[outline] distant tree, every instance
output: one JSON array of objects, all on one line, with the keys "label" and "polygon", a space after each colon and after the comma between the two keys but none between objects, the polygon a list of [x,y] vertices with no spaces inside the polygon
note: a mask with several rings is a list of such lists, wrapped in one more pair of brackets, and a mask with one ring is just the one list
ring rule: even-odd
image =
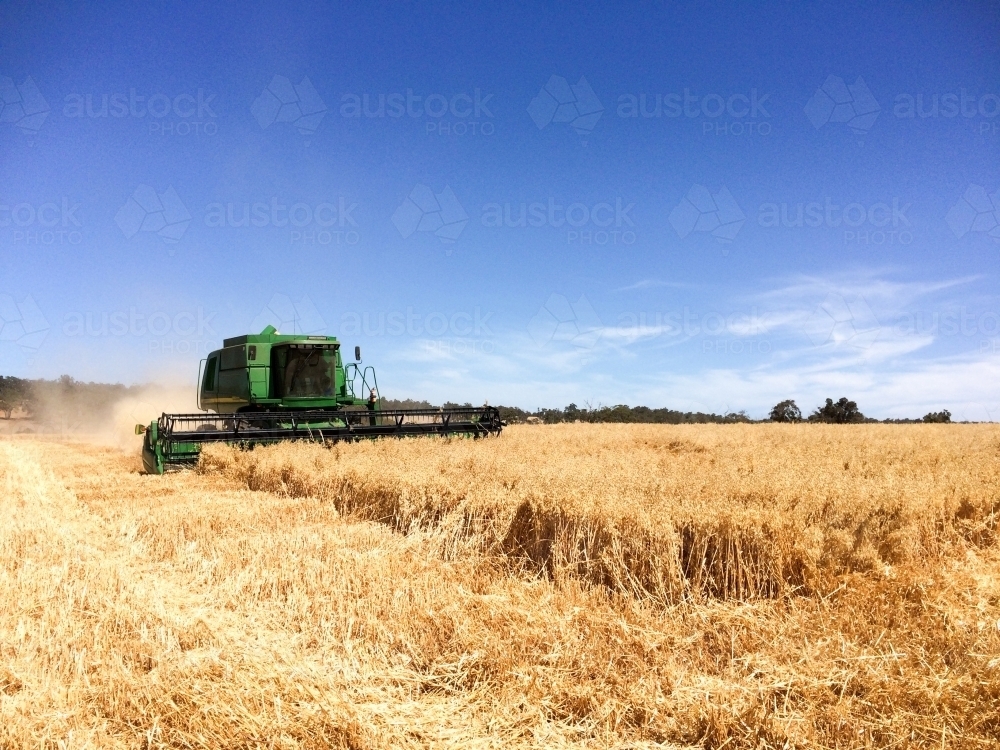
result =
[{"label": "distant tree", "polygon": [[510,424],[515,424],[523,422],[528,415],[528,412],[518,407],[513,407],[497,406],[498,410],[503,421]]},{"label": "distant tree", "polygon": [[775,422],[783,422],[785,423],[802,421],[803,417],[801,411],[794,400],[784,400],[775,405],[770,412],[769,419]]},{"label": "distant tree", "polygon": [[922,421],[926,423],[951,423],[951,412],[945,409],[939,412],[930,412],[923,417]]},{"label": "distant tree", "polygon": [[815,422],[843,424],[848,423],[857,423],[865,421],[865,417],[859,410],[856,402],[849,400],[845,397],[841,397],[836,403],[828,397],[824,406],[817,408],[813,414],[809,416],[809,421]]},{"label": "distant tree", "polygon": [[5,419],[10,419],[13,411],[20,407],[28,407],[30,398],[30,382],[14,377],[6,377],[0,376],[0,410],[4,415]]},{"label": "distant tree", "polygon": [[434,408],[432,404],[425,400],[401,399],[392,399],[384,397],[379,397],[380,409],[427,409]]}]

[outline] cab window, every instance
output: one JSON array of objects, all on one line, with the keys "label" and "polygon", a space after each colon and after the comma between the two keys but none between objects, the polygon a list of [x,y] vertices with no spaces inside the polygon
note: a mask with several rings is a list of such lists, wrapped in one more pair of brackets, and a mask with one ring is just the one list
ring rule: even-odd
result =
[{"label": "cab window", "polygon": [[204,376],[203,387],[204,391],[215,391],[216,372],[218,360],[217,356],[209,357],[206,367]]},{"label": "cab window", "polygon": [[331,398],[335,396],[336,349],[328,347],[292,345],[277,349],[273,364],[277,374],[278,398]]}]

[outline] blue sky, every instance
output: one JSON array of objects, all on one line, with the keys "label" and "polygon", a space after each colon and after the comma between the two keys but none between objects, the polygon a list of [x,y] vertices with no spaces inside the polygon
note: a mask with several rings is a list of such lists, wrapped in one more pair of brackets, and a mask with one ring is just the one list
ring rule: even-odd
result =
[{"label": "blue sky", "polygon": [[46,4],[0,5],[0,372],[20,376],[192,384],[199,358],[226,338],[273,322],[283,331],[325,332],[361,346],[386,395],[537,406],[626,403],[710,411],[744,409],[760,417],[778,400],[794,397],[804,409],[846,394],[873,416],[915,416],[944,407],[969,420],[1000,419],[1000,16],[994,4],[654,4],[629,10],[614,5],[362,4]]}]

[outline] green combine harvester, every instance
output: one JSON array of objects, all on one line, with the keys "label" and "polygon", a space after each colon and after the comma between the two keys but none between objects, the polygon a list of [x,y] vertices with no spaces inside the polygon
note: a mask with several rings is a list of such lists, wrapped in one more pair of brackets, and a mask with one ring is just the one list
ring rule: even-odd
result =
[{"label": "green combine harvester", "polygon": [[355,347],[355,361],[343,366],[339,342],[335,337],[280,334],[270,325],[259,334],[226,339],[222,349],[211,352],[199,365],[197,399],[201,414],[164,414],[148,426],[136,425],[136,433],[144,436],[142,453],[145,472],[160,475],[167,469],[196,464],[203,444],[219,442],[246,447],[290,440],[305,440],[321,442],[351,441],[365,438],[446,435],[481,437],[500,434],[503,424],[495,406],[393,410],[381,409],[374,369],[361,366],[360,347]]}]

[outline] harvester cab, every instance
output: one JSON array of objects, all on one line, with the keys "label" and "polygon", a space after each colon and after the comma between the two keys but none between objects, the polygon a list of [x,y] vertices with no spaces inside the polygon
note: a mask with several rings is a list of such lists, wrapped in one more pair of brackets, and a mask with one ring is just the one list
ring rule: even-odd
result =
[{"label": "harvester cab", "polygon": [[199,365],[196,402],[203,413],[163,415],[147,427],[139,424],[135,431],[143,436],[143,464],[148,473],[162,474],[169,467],[195,464],[204,443],[224,442],[245,447],[288,440],[340,441],[365,438],[428,435],[463,435],[478,437],[499,434],[503,426],[497,410],[489,406],[451,409],[384,410],[381,406],[374,368],[362,364],[360,347],[355,347],[355,361],[344,366],[337,337],[281,334],[269,325],[259,334],[226,339],[222,349],[211,352]]},{"label": "harvester cab", "polygon": [[[200,366],[198,400],[199,408],[220,413],[324,409],[365,406],[372,391],[378,391],[373,367],[362,370],[357,360],[344,368],[340,351],[340,344],[335,337],[279,334],[271,325],[258,334],[226,339],[222,349],[210,353]],[[355,354],[360,355],[360,347],[356,347]]]}]

